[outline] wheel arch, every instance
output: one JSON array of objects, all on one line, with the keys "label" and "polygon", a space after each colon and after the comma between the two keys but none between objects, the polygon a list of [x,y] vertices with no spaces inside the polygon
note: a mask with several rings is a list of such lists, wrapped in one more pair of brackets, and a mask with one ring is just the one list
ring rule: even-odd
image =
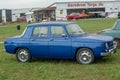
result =
[{"label": "wheel arch", "polygon": [[74,59],[76,59],[76,55],[79,49],[85,48],[90,49],[93,53],[93,54],[95,57],[94,52],[91,48],[87,47],[80,47],[78,48],[77,48],[75,52]]},{"label": "wheel arch", "polygon": [[14,54],[16,54],[16,53],[18,49],[25,49],[30,50],[28,48],[24,47],[16,47],[15,50]]},{"label": "wheel arch", "polygon": [[117,40],[115,39],[120,40],[120,38],[115,37],[114,40]]}]

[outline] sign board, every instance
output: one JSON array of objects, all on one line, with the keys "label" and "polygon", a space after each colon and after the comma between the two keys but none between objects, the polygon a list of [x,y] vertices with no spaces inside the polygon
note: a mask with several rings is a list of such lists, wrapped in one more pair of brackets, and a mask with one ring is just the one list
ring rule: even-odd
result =
[{"label": "sign board", "polygon": [[68,3],[68,7],[74,8],[81,7],[93,7],[91,8],[98,7],[104,7],[104,5],[101,1],[100,3]]}]

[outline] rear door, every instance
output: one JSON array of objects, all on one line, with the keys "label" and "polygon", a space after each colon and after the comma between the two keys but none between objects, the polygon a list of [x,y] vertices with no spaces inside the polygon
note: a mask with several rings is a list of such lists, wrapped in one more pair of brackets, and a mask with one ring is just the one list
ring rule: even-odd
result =
[{"label": "rear door", "polygon": [[48,57],[48,40],[49,42],[48,35],[48,26],[38,26],[40,27],[35,27],[33,30],[32,36],[30,40],[30,46],[31,44],[30,49],[31,55],[35,57]]}]

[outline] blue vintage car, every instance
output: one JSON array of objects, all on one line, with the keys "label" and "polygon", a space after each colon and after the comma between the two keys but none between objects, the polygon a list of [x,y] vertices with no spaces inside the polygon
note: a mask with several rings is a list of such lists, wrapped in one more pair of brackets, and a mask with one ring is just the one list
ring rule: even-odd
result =
[{"label": "blue vintage car", "polygon": [[13,54],[17,54],[16,55],[17,60],[23,62],[27,62],[31,61],[32,57],[51,58],[70,59],[76,59],[78,63],[84,64],[88,64],[92,63],[95,59],[96,58],[101,58],[99,57],[110,55],[110,54],[115,52],[115,47],[113,42],[113,38],[109,36],[106,36],[94,34],[86,34],[79,26],[79,25],[73,22],[45,22],[41,23],[29,24],[21,36],[18,36],[6,39],[4,42],[6,52]]}]

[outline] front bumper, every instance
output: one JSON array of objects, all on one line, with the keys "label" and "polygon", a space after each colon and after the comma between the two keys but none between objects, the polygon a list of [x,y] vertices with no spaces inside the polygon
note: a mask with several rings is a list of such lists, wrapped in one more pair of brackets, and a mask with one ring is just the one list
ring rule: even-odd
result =
[{"label": "front bumper", "polygon": [[102,52],[101,55],[102,57],[112,55],[110,54],[116,53],[116,47],[113,48],[108,50],[105,51],[107,52]]}]

